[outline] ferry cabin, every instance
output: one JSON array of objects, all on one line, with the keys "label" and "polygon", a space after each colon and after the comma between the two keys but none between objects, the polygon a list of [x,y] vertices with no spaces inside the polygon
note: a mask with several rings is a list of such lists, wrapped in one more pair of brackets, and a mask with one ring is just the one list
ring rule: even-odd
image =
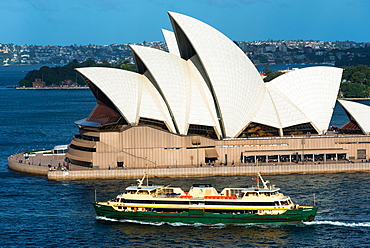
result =
[{"label": "ferry cabin", "polygon": [[219,214],[249,214],[276,215],[284,213],[286,210],[298,208],[298,205],[294,205],[290,198],[279,192],[279,188],[272,187],[268,188],[265,184],[263,188],[252,187],[250,188],[225,188],[219,193],[211,184],[194,184],[187,193],[180,188],[160,185],[154,186],[129,186],[124,193],[105,203],[98,203],[104,205],[111,205],[116,211],[135,212],[141,211],[150,212],[176,213],[194,211],[194,210]]}]

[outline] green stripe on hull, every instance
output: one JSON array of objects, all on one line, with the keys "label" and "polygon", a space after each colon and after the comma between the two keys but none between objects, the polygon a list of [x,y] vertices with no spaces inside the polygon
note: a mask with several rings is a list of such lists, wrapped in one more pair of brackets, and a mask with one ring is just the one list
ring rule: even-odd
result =
[{"label": "green stripe on hull", "polygon": [[257,224],[270,223],[293,222],[308,222],[313,220],[317,211],[317,207],[288,210],[285,213],[277,215],[240,214],[223,214],[209,213],[201,211],[191,212],[172,213],[146,212],[127,212],[114,210],[112,206],[99,205],[94,203],[95,210],[98,216],[110,218],[114,219],[131,220],[147,222],[168,222],[173,223],[175,222],[191,224],[197,223],[208,224],[244,224],[253,223]]}]

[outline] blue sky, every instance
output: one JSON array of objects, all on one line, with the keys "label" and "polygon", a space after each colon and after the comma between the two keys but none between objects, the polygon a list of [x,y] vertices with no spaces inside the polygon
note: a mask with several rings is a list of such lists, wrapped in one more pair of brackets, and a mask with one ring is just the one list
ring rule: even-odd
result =
[{"label": "blue sky", "polygon": [[334,41],[342,41],[349,40],[359,42],[370,42],[370,0],[133,0],[129,1],[125,0],[0,0],[0,43],[48,45],[62,45],[113,44],[132,43],[146,41],[163,41],[161,28],[172,30],[166,11],[173,11],[188,15],[207,23],[227,35],[230,39],[239,41],[291,39]]}]

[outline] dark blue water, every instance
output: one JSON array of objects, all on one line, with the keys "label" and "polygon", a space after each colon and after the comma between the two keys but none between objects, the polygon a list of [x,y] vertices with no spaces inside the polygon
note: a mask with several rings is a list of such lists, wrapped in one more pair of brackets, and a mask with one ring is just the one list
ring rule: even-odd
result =
[{"label": "dark blue water", "polygon": [[[98,200],[108,200],[123,190],[125,186],[135,182],[131,180],[85,180],[66,182],[50,182],[46,178],[8,172],[6,159],[9,155],[26,149],[49,148],[61,144],[68,144],[78,129],[74,122],[87,116],[95,105],[95,100],[89,90],[63,91],[24,91],[0,87],[0,194],[1,198],[0,225],[0,247],[8,246],[23,247],[27,246],[48,247],[202,247],[300,247],[304,246],[323,247],[365,247],[370,245],[370,197],[368,192],[370,187],[370,173],[350,173],[303,175],[266,176],[268,180],[277,185],[299,205],[312,204],[314,192],[319,208],[316,221],[312,223],[273,225],[216,226],[182,225],[159,223],[154,225],[96,220],[94,211],[91,204],[94,200],[94,189],[96,189]],[[215,177],[211,178],[184,178],[174,179],[164,178],[152,179],[152,183],[161,184],[175,183],[187,190],[193,182],[208,182],[220,189],[226,186],[244,186],[253,184],[250,177]],[[343,111],[336,108],[339,114],[333,118],[332,123],[345,123],[342,117]]]}]

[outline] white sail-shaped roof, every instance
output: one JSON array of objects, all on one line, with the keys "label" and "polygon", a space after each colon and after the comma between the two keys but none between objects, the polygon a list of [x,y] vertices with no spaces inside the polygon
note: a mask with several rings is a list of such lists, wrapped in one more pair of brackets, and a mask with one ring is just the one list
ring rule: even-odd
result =
[{"label": "white sail-shaped roof", "polygon": [[175,131],[171,118],[164,102],[158,92],[145,76],[125,70],[111,68],[95,67],[90,67],[88,68],[78,68],[76,70],[87,78],[107,96],[116,107],[120,114],[125,117],[128,122],[133,125],[137,125],[138,123],[139,117],[145,117],[160,120],[165,122],[171,132]]},{"label": "white sail-shaped roof", "polygon": [[370,106],[363,104],[355,102],[342,100],[338,100],[342,107],[347,111],[360,127],[361,128],[363,133],[368,134],[370,134]]},{"label": "white sail-shaped roof", "polygon": [[[206,75],[209,79],[209,82],[214,91],[214,96],[216,99],[225,129],[225,133],[227,137],[234,137],[249,121],[254,114],[255,108],[262,101],[264,92],[263,87],[263,82],[258,72],[255,67],[239,47],[224,35],[212,27],[193,18],[173,12],[169,12],[173,27],[176,35],[184,34],[198,55]],[[179,44],[180,53],[183,57],[181,47],[187,44]]]},{"label": "white sail-shaped roof", "polygon": [[206,83],[194,64],[193,65],[193,60],[188,60],[188,64],[191,77],[191,87],[189,111],[189,124],[194,124],[199,125],[210,126],[215,127],[218,135],[221,135],[221,130],[217,116],[216,107],[215,107],[212,95]]},{"label": "white sail-shaped roof", "polygon": [[151,119],[159,120],[164,121],[170,132],[176,133],[176,131],[167,107],[161,96],[152,84],[148,79],[144,77],[143,83],[141,86],[141,90],[139,96],[139,103],[140,101],[138,117],[143,117]]},{"label": "white sail-shaped roof", "polygon": [[280,91],[280,89],[276,87],[272,84],[266,84],[270,96],[271,96],[273,103],[278,115],[279,121],[281,124],[281,128],[284,128],[296,125],[310,122],[309,118],[296,106],[292,100],[287,97],[284,93]]},{"label": "white sail-shaped roof", "polygon": [[[257,70],[248,58],[233,42],[220,32],[206,24],[195,19],[181,14],[169,12],[170,17],[174,32],[162,30],[169,48],[169,53],[159,50],[135,45],[131,46],[139,73],[109,68],[85,68],[77,70],[87,78],[107,96],[126,120],[133,125],[138,124],[140,117],[164,121],[171,132],[187,136],[190,125],[200,125],[214,127],[219,138],[238,137],[250,123],[254,122],[279,129],[281,135],[284,128],[307,123],[311,124],[319,134],[327,130],[332,115],[343,69],[331,67],[312,67],[296,70],[283,75],[265,84]],[[366,133],[370,129],[364,118],[358,114],[367,110],[348,103],[343,103],[348,112],[354,112],[353,116]]]},{"label": "white sail-shaped roof", "polygon": [[175,34],[171,31],[163,29],[162,28],[162,32],[166,42],[169,52],[180,57],[180,55],[179,48],[178,48]]},{"label": "white sail-shaped roof", "polygon": [[[293,71],[280,76],[268,83],[268,89],[271,88],[275,92],[279,91],[282,94],[300,111],[305,115],[316,130],[320,133],[324,133],[327,129],[329,125],[335,104],[336,99],[342,74],[342,69],[333,67],[320,66],[316,67],[309,67]],[[273,101],[276,102],[276,98],[272,97]],[[298,114],[296,118],[302,118]],[[292,120],[294,122],[301,122]],[[286,106],[290,108],[292,106]]]},{"label": "white sail-shaped roof", "polygon": [[[211,126],[216,127],[220,132],[217,120],[215,108],[209,105],[213,103],[210,92],[201,76],[191,63],[191,61],[188,62],[175,55],[168,53],[159,50],[141,46],[130,46],[134,52],[141,60],[149,71],[155,82],[153,82],[162,94],[170,109],[173,115],[180,134],[186,135],[188,130],[189,124],[194,124]],[[189,63],[192,69],[189,69]],[[163,63],[158,63],[159,60]]]},{"label": "white sail-shaped roof", "polygon": [[273,127],[280,129],[282,128],[282,126],[278,115],[277,110],[271,98],[270,93],[266,90],[263,101],[262,102],[256,114],[256,116],[250,121],[253,122],[258,123]]},{"label": "white sail-shaped roof", "polygon": [[175,120],[180,134],[184,134],[187,127],[187,114],[186,112],[189,107],[189,90],[187,89],[190,79],[190,77],[186,62],[177,56],[160,50],[142,46],[131,45],[131,48],[134,52],[141,60],[145,65],[155,80],[154,85],[159,88],[158,90],[163,93],[162,98],[167,102]]}]

